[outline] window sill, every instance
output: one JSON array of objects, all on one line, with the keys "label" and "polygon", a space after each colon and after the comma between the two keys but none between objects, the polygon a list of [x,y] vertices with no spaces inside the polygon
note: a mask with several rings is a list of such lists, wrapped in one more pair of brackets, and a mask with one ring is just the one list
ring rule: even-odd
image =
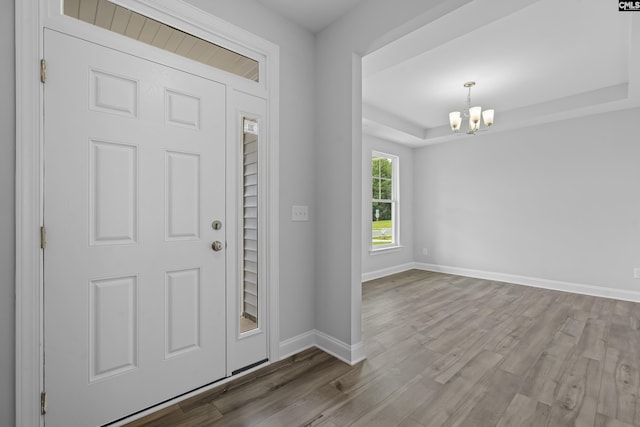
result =
[{"label": "window sill", "polygon": [[380,248],[373,248],[369,249],[369,255],[371,256],[382,255],[401,251],[404,247],[405,246],[399,245],[394,245],[396,246],[392,246]]}]

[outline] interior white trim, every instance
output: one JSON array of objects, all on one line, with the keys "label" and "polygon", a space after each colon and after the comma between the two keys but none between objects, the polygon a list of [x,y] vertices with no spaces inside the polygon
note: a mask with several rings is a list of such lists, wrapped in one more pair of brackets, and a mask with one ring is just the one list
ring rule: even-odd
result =
[{"label": "interior white trim", "polygon": [[195,74],[216,75],[215,79],[228,84],[239,90],[266,98],[271,82],[267,68],[269,51],[278,51],[278,47],[244,30],[205,12],[181,0],[108,0],[123,7],[183,31],[251,58],[259,62],[259,81],[255,82],[225,71],[180,56],[144,43],[132,44],[128,37],[123,38],[110,31],[92,25],[77,19],[68,17],[61,12],[61,0],[40,0],[42,5],[41,14],[41,24],[49,28],[74,35],[110,47],[119,47],[118,39],[124,39],[123,44],[127,52],[144,57],[146,52],[154,52],[155,60],[163,63],[163,57],[178,64],[187,71],[193,69]]},{"label": "interior white trim", "polygon": [[280,360],[282,360],[308,349],[316,346],[316,330],[311,330],[289,339],[285,340],[280,343]]},{"label": "interior white trim", "polygon": [[280,340],[279,291],[280,276],[279,271],[280,259],[279,204],[280,184],[279,186],[280,156],[279,144],[280,138],[279,128],[280,76],[280,68],[279,47],[269,43],[271,49],[266,58],[267,79],[269,84],[269,96],[267,100],[267,117],[266,126],[267,142],[269,146],[267,157],[268,173],[266,187],[265,202],[267,213],[266,226],[264,235],[268,245],[266,257],[267,261],[265,274],[268,279],[268,292],[267,297],[269,326],[268,331],[268,342],[269,360],[273,362],[279,360]]},{"label": "interior white trim", "polygon": [[[56,0],[15,0],[16,74],[16,352],[16,426],[30,426],[44,425],[44,417],[40,415],[40,393],[43,389],[42,306],[42,251],[40,247],[40,227],[42,223],[42,91],[39,61],[43,57],[42,34],[45,18],[59,30],[70,27],[81,30],[84,36],[95,33],[82,23],[61,17],[57,21],[50,16],[61,13],[55,7]],[[230,79],[232,87],[267,98],[267,135],[269,146],[267,224],[266,237],[269,242],[267,273],[268,281],[269,355],[271,361],[279,360],[279,316],[278,312],[279,254],[279,47],[242,29],[199,10],[180,0],[114,0],[118,3],[140,10],[152,18],[162,17],[181,29],[203,38],[212,38],[237,44],[239,50],[255,52],[260,59],[260,85],[228,76],[223,81]],[[96,29],[97,37],[107,41],[108,36]]]},{"label": "interior white trim", "polygon": [[41,120],[40,111],[41,89],[39,80],[40,36],[38,0],[26,1],[15,0],[16,72],[16,267],[16,343],[15,373],[16,426],[40,426],[39,394],[42,388],[41,335],[41,268],[42,262],[38,230],[41,223],[41,186],[40,177],[41,161],[40,138]]},{"label": "interior white trim", "polygon": [[402,251],[404,249],[404,245],[394,245],[396,246],[392,246],[380,248],[372,248],[368,250],[369,256],[378,256]]},{"label": "interior white trim", "polygon": [[526,276],[456,267],[416,262],[412,262],[386,268],[362,274],[362,282],[380,278],[399,273],[413,269],[436,272],[495,281],[559,291],[592,296],[615,299],[634,302],[640,302],[640,291],[635,291],[609,288],[598,286]]},{"label": "interior white trim", "polygon": [[284,341],[280,345],[281,360],[308,349],[314,347],[319,349],[352,366],[366,359],[364,352],[364,346],[361,341],[355,344],[351,345],[345,343],[320,331],[314,329]]},{"label": "interior white trim", "polygon": [[640,292],[608,288],[598,286],[568,282],[525,276],[504,273],[492,272],[457,267],[438,265],[423,263],[415,263],[414,268],[427,271],[437,272],[496,281],[566,292],[635,302],[640,302]]},{"label": "interior white trim", "polygon": [[[352,102],[351,111],[351,202],[350,210],[351,232],[350,290],[349,296],[350,300],[350,335],[348,339],[351,345],[346,344],[346,349],[340,345],[336,346],[337,355],[343,352],[349,356],[345,359],[352,365],[365,358],[362,342],[362,288],[361,284],[363,231],[362,226],[362,201],[363,193],[362,189],[363,169],[362,158],[363,154],[362,115],[362,56],[356,53],[351,53],[352,69],[351,98]],[[325,351],[335,354],[325,348]],[[345,344],[337,340],[338,343]]]},{"label": "interior white trim", "polygon": [[330,354],[348,364],[352,366],[362,361],[366,358],[364,352],[364,347],[362,341],[356,343],[352,345],[347,344],[320,331],[316,331],[316,347]]},{"label": "interior white trim", "polygon": [[398,265],[385,268],[370,272],[362,273],[362,282],[364,282],[380,278],[410,270],[416,268],[415,263],[406,263],[404,264]]}]

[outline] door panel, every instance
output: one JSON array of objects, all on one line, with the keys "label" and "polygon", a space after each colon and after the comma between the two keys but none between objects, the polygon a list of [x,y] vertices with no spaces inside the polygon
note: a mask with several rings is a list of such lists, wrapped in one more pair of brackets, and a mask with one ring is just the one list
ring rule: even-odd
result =
[{"label": "door panel", "polygon": [[225,224],[225,134],[226,88],[222,84],[59,33],[45,29],[45,52],[49,69],[45,87],[44,200],[48,245],[45,251],[44,298],[45,387],[48,395],[47,426],[102,425],[226,376],[225,250],[212,251],[212,241],[226,242],[226,228],[214,230],[210,224],[216,219]]}]

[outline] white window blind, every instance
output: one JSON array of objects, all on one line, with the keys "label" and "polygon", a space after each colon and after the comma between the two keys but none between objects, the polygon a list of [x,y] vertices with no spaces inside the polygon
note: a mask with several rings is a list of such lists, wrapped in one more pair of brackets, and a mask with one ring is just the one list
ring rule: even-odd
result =
[{"label": "white window blind", "polygon": [[243,283],[243,316],[257,323],[258,313],[258,139],[256,134],[245,133],[243,148]]}]

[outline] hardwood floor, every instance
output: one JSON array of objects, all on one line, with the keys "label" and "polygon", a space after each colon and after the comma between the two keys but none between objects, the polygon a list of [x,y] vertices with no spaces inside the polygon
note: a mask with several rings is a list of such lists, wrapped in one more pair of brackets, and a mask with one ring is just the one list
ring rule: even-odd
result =
[{"label": "hardwood floor", "polygon": [[367,361],[351,367],[318,350],[313,349],[268,367],[257,375],[202,394],[133,423],[129,427],[154,426],[295,426],[324,427],[359,426],[409,427],[426,426],[579,426],[612,427],[640,426],[640,304],[552,291],[443,274],[414,270],[365,283],[363,287],[362,322]]}]

